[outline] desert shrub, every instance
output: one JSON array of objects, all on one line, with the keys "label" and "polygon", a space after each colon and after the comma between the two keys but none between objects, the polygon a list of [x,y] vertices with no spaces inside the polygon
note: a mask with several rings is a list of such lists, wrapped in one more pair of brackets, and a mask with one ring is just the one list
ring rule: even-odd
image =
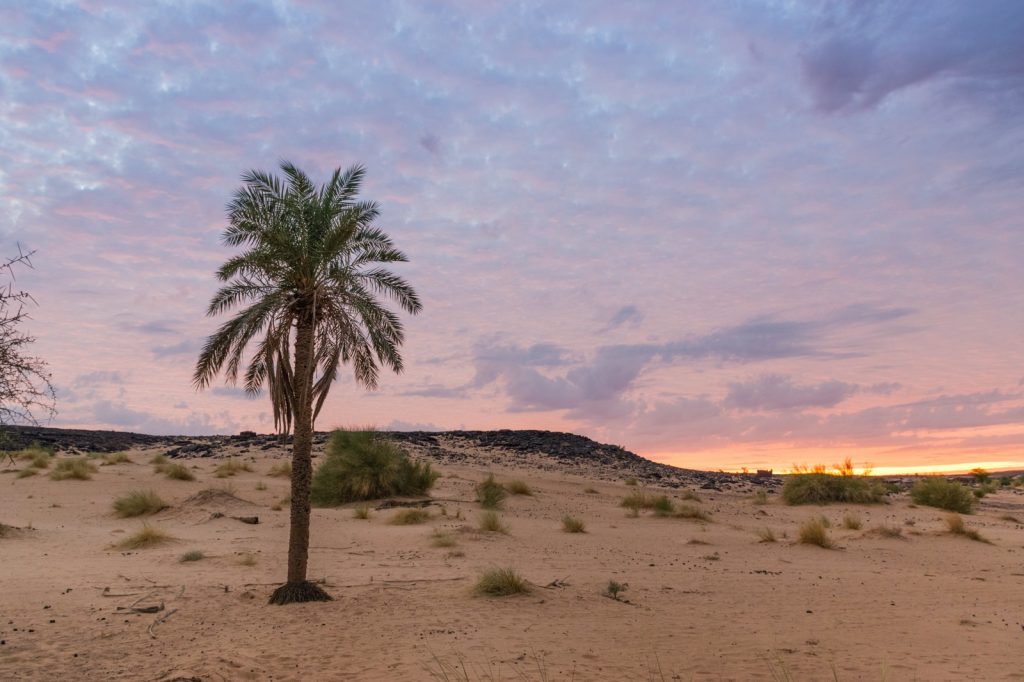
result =
[{"label": "desert shrub", "polygon": [[413,461],[403,449],[393,442],[371,430],[355,431],[337,430],[332,435],[326,449],[326,457],[314,473],[311,490],[311,501],[317,506],[336,506],[350,502],[378,499],[383,497],[423,495],[433,486],[439,474],[432,470],[430,464]]},{"label": "desert shrub", "polygon": [[652,504],[652,498],[643,491],[638,490],[630,493],[620,502],[620,506],[629,510],[632,516],[637,516],[642,509],[650,508]]},{"label": "desert shrub", "polygon": [[29,467],[31,468],[20,469],[16,475],[17,479],[27,478],[38,474],[38,469]]},{"label": "desert shrub", "polygon": [[370,511],[370,507],[367,505],[361,505],[353,508],[353,518],[360,520],[365,520],[369,519]]},{"label": "desert shrub", "polygon": [[533,496],[533,489],[525,482],[521,480],[513,480],[506,484],[507,491],[514,495]]},{"label": "desert shrub", "polygon": [[530,584],[512,568],[491,568],[482,573],[475,586],[475,591],[480,594],[491,596],[508,596],[528,593],[530,589]]},{"label": "desert shrub", "polygon": [[103,461],[101,465],[106,466],[128,463],[131,463],[132,461],[126,452],[116,452],[114,453],[108,453],[102,456]]},{"label": "desert shrub", "polygon": [[585,523],[580,519],[567,515],[562,518],[562,527],[564,532],[571,533],[585,533]]},{"label": "desert shrub", "polygon": [[155,454],[149,462],[155,467],[155,471],[158,473],[162,471],[162,467],[167,464],[169,460],[166,455],[162,454]]},{"label": "desert shrub", "polygon": [[977,499],[981,499],[988,495],[997,491],[998,485],[993,482],[982,484],[972,490],[973,493]]},{"label": "desert shrub", "polygon": [[691,519],[703,521],[711,521],[710,514],[695,506],[684,504],[680,504],[676,509],[672,515],[676,518]]},{"label": "desert shrub", "polygon": [[983,468],[978,467],[971,470],[970,474],[977,483],[983,485],[989,482],[991,478],[991,476],[989,472]]},{"label": "desert shrub", "polygon": [[457,543],[456,538],[451,533],[442,531],[435,529],[430,537],[430,542],[433,547],[446,548],[454,547]]},{"label": "desert shrub", "polygon": [[852,514],[845,514],[842,523],[843,527],[850,530],[859,530],[862,526],[862,522],[859,516]]},{"label": "desert shrub", "polygon": [[125,517],[131,517],[154,514],[168,507],[167,503],[163,500],[152,490],[135,490],[115,499],[113,506],[118,516]]},{"label": "desert shrub", "polygon": [[826,527],[819,517],[808,521],[801,526],[798,537],[799,543],[815,545],[827,549],[832,547],[833,543],[828,534]]},{"label": "desert shrub", "polygon": [[481,514],[479,521],[479,528],[484,531],[507,534],[509,531],[508,527],[502,522],[498,514],[494,511],[486,511]]},{"label": "desert shrub", "polygon": [[966,537],[972,540],[992,545],[991,541],[985,538],[976,530],[967,528],[961,516],[955,512],[946,517],[947,528],[949,533]]},{"label": "desert shrub", "polygon": [[272,477],[291,477],[292,473],[292,461],[282,461],[272,466],[268,472],[268,475]]},{"label": "desert shrub", "polygon": [[409,508],[400,510],[393,515],[387,522],[392,525],[412,525],[424,523],[432,517],[428,510],[417,508]]},{"label": "desert shrub", "polygon": [[167,463],[159,469],[168,479],[186,481],[194,481],[195,477],[191,470],[180,463]]},{"label": "desert shrub", "polygon": [[92,476],[97,470],[96,466],[86,458],[71,458],[59,460],[49,475],[52,480],[90,480]]},{"label": "desert shrub", "polygon": [[620,600],[620,595],[628,589],[628,583],[621,583],[614,580],[609,580],[604,592],[604,595],[616,600]]},{"label": "desert shrub", "polygon": [[484,509],[496,510],[501,508],[507,495],[505,487],[496,481],[493,474],[489,474],[481,483],[476,486],[476,494],[477,500]]},{"label": "desert shrub", "polygon": [[836,475],[824,473],[804,473],[790,475],[783,486],[782,497],[787,505],[843,503],[865,504],[882,502],[885,494],[883,486],[861,477]]},{"label": "desert shrub", "polygon": [[253,470],[249,464],[232,459],[227,459],[215,468],[214,473],[215,477],[220,478],[225,478],[234,476],[239,473],[244,472],[252,472]]},{"label": "desert shrub", "polygon": [[179,558],[179,562],[183,563],[199,561],[205,558],[205,554],[199,550],[192,550],[182,554]]},{"label": "desert shrub", "polygon": [[773,543],[777,541],[776,537],[773,531],[769,528],[765,528],[758,531],[757,532],[758,537],[760,542],[765,543]]},{"label": "desert shrub", "polygon": [[753,499],[754,504],[759,505],[763,505],[768,503],[768,495],[766,491],[762,489],[760,489],[755,492]]},{"label": "desert shrub", "polygon": [[673,503],[666,495],[660,495],[652,499],[650,503],[650,507],[657,516],[671,516],[675,510]]},{"label": "desert shrub", "polygon": [[911,489],[911,498],[916,504],[934,507],[950,511],[967,514],[973,513],[976,499],[970,489],[957,482],[941,477],[929,477],[918,480]]},{"label": "desert shrub", "polygon": [[147,548],[160,545],[173,540],[172,536],[161,529],[145,524],[140,530],[117,543],[116,547],[120,549],[138,549]]}]

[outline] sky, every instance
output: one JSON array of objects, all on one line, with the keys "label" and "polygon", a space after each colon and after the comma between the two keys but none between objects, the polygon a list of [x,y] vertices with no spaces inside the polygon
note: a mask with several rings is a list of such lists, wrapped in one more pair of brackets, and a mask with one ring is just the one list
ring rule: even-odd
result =
[{"label": "sky", "polygon": [[218,266],[234,252],[221,244],[226,204],[247,169],[275,170],[285,158],[323,181],[333,169],[361,163],[369,169],[362,196],[381,203],[380,225],[411,258],[396,269],[419,290],[425,310],[406,321],[405,370],[367,393],[345,375],[333,389],[316,428],[366,424],[389,429],[534,428],[577,432],[677,466],[732,469],[838,462],[847,456],[881,470],[935,470],[969,464],[1024,466],[1024,45],[1024,4],[1016,0],[964,2],[507,2],[175,2],[14,0],[0,4],[0,238],[4,255],[35,249],[34,270],[20,269],[17,282],[38,300],[25,327],[52,371],[60,411],[52,425],[171,434],[273,431],[269,402],[224,384],[196,393],[190,380],[200,345],[222,320],[205,317]]}]

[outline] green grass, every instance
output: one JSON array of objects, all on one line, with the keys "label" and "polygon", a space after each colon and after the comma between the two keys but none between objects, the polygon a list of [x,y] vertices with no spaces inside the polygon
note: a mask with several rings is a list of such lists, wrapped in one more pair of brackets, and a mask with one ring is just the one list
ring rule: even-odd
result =
[{"label": "green grass", "polygon": [[976,530],[968,528],[960,515],[956,513],[952,513],[947,516],[946,521],[947,528],[949,533],[969,538],[971,540],[988,544],[992,544],[991,541],[984,537]]},{"label": "green grass", "polygon": [[432,515],[426,510],[417,508],[401,509],[388,519],[389,525],[412,525],[424,523],[430,519]]},{"label": "green grass", "polygon": [[199,550],[192,550],[182,554],[179,558],[179,562],[184,563],[200,561],[206,558],[205,554]]},{"label": "green grass", "polygon": [[159,471],[163,473],[168,479],[184,481],[195,481],[195,474],[181,463],[169,463],[160,467]]},{"label": "green grass", "polygon": [[862,504],[879,503],[884,500],[885,492],[884,487],[863,477],[836,475],[821,473],[803,473],[788,476],[782,490],[782,497],[785,503],[789,505],[843,503]]},{"label": "green grass", "polygon": [[116,545],[117,548],[130,550],[148,548],[161,545],[172,541],[174,538],[165,531],[156,527],[145,524],[140,530],[124,539]]},{"label": "green grass", "polygon": [[493,474],[489,474],[484,480],[476,486],[476,498],[481,507],[485,509],[494,510],[501,509],[507,494],[505,487],[496,481]]},{"label": "green grass", "polygon": [[799,533],[798,540],[800,544],[809,544],[828,549],[832,548],[834,544],[828,534],[827,529],[820,518],[815,518],[808,521],[801,526]]},{"label": "green grass", "polygon": [[585,533],[585,523],[580,519],[567,515],[562,518],[562,528],[564,532],[571,533]]},{"label": "green grass", "polygon": [[845,529],[854,530],[859,530],[862,526],[862,522],[859,516],[849,513],[844,515],[842,524]]},{"label": "green grass", "polygon": [[475,586],[475,591],[479,594],[500,597],[530,593],[530,584],[512,568],[493,568],[485,571],[479,577]]},{"label": "green grass", "polygon": [[432,546],[440,548],[449,548],[457,545],[457,540],[453,534],[435,529],[429,538]]},{"label": "green grass", "polygon": [[119,517],[133,517],[154,514],[170,506],[152,490],[135,490],[115,499],[113,507]]},{"label": "green grass", "polygon": [[332,435],[326,449],[326,457],[314,473],[311,491],[311,501],[318,506],[331,506],[392,496],[417,496],[426,494],[439,476],[428,463],[415,462],[394,442],[371,430],[351,431],[338,429]]},{"label": "green grass", "polygon": [[672,515],[675,510],[675,508],[671,500],[665,495],[661,495],[653,498],[650,502],[650,507],[656,516],[666,517]]},{"label": "green grass", "polygon": [[283,461],[272,466],[268,472],[268,475],[272,477],[286,477],[290,478],[292,474],[292,465],[291,461]]},{"label": "green grass", "polygon": [[509,493],[513,495],[530,496],[534,495],[532,488],[525,482],[521,480],[514,480],[507,483],[505,486]]},{"label": "green grass", "polygon": [[911,498],[915,504],[929,506],[959,513],[968,514],[973,513],[976,503],[976,499],[971,489],[957,482],[941,477],[929,477],[918,480],[911,489]]},{"label": "green grass", "polygon": [[77,458],[61,459],[58,461],[49,475],[52,480],[90,480],[92,476],[97,470],[96,466],[86,458]]},{"label": "green grass", "polygon": [[231,477],[243,472],[252,472],[253,470],[249,464],[247,463],[232,459],[227,459],[215,468],[214,473],[215,477],[220,478],[226,478]]},{"label": "green grass", "polygon": [[507,526],[502,522],[499,515],[494,510],[482,512],[479,521],[479,528],[484,531],[508,534],[509,530]]}]

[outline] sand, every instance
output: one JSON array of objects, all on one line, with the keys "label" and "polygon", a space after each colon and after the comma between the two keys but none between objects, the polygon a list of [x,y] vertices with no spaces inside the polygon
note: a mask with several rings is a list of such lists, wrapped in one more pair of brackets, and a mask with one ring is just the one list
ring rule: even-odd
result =
[{"label": "sand", "polygon": [[[460,466],[442,465],[428,524],[399,527],[386,523],[395,510],[373,510],[368,520],[357,520],[350,509],[314,509],[310,571],[337,599],[328,603],[270,606],[266,598],[284,574],[289,509],[271,509],[287,494],[288,481],[265,475],[281,458],[269,452],[243,458],[255,469],[223,480],[212,476],[217,459],[183,459],[196,472],[196,482],[167,480],[146,463],[156,450],[132,451],[133,463],[101,467],[90,481],[51,481],[45,474],[23,479],[0,473],[0,522],[15,527],[0,538],[0,680],[733,680],[776,679],[903,680],[1024,679],[1024,526],[1001,517],[1024,518],[1024,496],[1013,490],[990,495],[967,521],[994,544],[985,544],[946,534],[943,511],[912,507],[906,494],[877,506],[785,507],[776,498],[757,506],[749,493],[699,491],[712,522],[627,515],[618,502],[635,488],[574,473],[538,459],[510,469],[481,456]],[[113,498],[134,489],[153,489],[173,506],[145,520],[177,538],[162,546],[125,552],[113,546],[144,523],[112,514]],[[511,531],[507,535],[479,532],[472,487],[488,472],[529,482],[536,494],[510,497],[501,516]],[[534,586],[529,594],[503,598],[477,596],[471,588],[479,574],[488,567],[513,567]],[[830,520],[835,550],[796,544],[800,524],[818,514]],[[567,513],[586,521],[586,534],[563,533],[560,521]],[[456,547],[434,548],[429,539],[434,530],[451,531]],[[610,579],[629,585],[620,602],[602,595]],[[846,530],[840,524],[848,512],[861,517],[862,530]],[[183,563],[178,558],[189,549],[205,552],[205,560]],[[889,538],[872,529],[880,525],[901,529],[902,538]],[[771,528],[778,542],[759,542],[758,530]],[[258,526],[231,518],[258,514]],[[228,485],[230,493],[202,493]]]}]

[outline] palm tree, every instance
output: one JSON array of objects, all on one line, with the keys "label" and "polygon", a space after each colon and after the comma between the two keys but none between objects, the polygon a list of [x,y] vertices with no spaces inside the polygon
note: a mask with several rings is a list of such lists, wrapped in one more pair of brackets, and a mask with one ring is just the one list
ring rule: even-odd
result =
[{"label": "palm tree", "polygon": [[343,363],[352,365],[357,384],[375,389],[381,365],[400,373],[404,367],[399,350],[405,336],[398,316],[378,301],[378,296],[389,298],[411,315],[422,310],[417,294],[408,283],[381,265],[409,260],[382,230],[372,226],[380,211],[374,202],[355,200],[366,170],[358,164],[343,172],[338,168],[326,184],[316,188],[307,175],[289,162],[281,162],[282,178],[257,170],[247,172],[228,209],[229,225],[222,236],[225,245],[246,249],[226,261],[216,274],[224,284],[211,300],[207,314],[213,316],[241,308],[207,340],[195,366],[194,383],[198,389],[206,388],[222,369],[229,383],[237,382],[243,361],[249,361],[243,377],[246,392],[257,396],[265,384],[273,404],[276,426],[285,432],[294,427],[291,510],[287,582],[272,593],[271,604],[332,599],[326,592],[307,580],[312,440],[315,420]]}]

